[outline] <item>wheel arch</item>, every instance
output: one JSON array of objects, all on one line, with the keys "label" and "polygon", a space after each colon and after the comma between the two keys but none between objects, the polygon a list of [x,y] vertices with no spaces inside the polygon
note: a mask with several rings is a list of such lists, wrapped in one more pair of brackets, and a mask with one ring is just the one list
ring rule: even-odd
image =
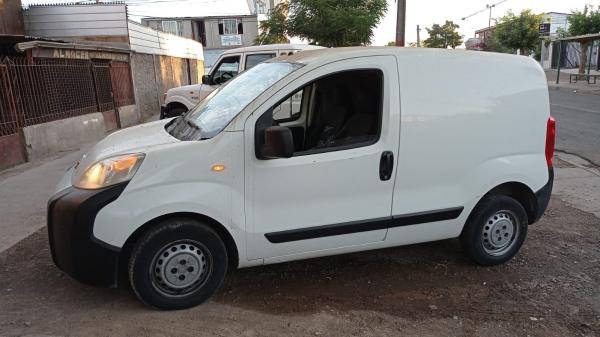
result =
[{"label": "wheel arch", "polygon": [[518,201],[526,211],[529,223],[530,224],[535,221],[538,207],[535,194],[526,184],[515,181],[506,182],[496,186],[491,189],[481,197],[469,215],[469,220],[478,208],[480,204],[487,196],[494,195],[503,195],[508,196]]},{"label": "wheel arch", "polygon": [[178,108],[182,108],[186,110],[186,111],[190,109],[184,104],[178,101],[173,101],[168,103],[167,102],[167,106],[169,110],[171,109]]},{"label": "wheel arch", "polygon": [[227,250],[229,266],[237,268],[239,261],[239,254],[237,245],[233,237],[226,228],[226,227],[213,218],[202,214],[190,212],[177,212],[173,213],[165,214],[148,221],[134,231],[127,239],[120,252],[119,261],[119,275],[126,275],[126,272],[129,259],[136,242],[140,239],[143,234],[163,221],[170,218],[183,217],[194,219],[207,225],[216,232],[223,241]]}]

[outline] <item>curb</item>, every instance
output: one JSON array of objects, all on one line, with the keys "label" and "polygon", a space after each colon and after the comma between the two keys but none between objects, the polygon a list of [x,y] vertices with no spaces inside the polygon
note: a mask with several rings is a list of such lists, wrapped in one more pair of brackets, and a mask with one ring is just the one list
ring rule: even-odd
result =
[{"label": "curb", "polygon": [[575,88],[558,85],[554,83],[548,83],[548,90],[566,91],[580,93],[596,95],[600,95],[600,86],[598,89],[584,88]]}]

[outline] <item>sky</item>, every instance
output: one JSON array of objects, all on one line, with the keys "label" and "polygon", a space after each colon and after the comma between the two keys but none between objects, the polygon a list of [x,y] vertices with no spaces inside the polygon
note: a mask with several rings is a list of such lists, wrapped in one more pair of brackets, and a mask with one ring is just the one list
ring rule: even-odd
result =
[{"label": "sky", "polygon": [[[489,11],[485,11],[463,21],[461,18],[485,8],[487,4],[497,3],[502,0],[460,0],[456,1],[446,0],[407,0],[406,42],[416,42],[416,26],[420,24],[422,41],[428,36],[425,27],[430,27],[435,23],[443,24],[447,20],[451,20],[460,26],[459,33],[464,36],[465,40],[474,36],[475,31],[488,26]],[[600,0],[507,0],[492,9],[492,18],[499,18],[506,14],[509,9],[517,13],[524,9],[532,9],[535,13],[556,12],[570,13],[574,9],[583,9],[585,4],[600,5]],[[383,45],[395,39],[396,13],[397,5],[394,0],[388,0],[388,11],[385,17],[374,32],[373,45]]]},{"label": "sky", "polygon": [[[443,24],[447,20],[451,20],[460,25],[459,32],[466,39],[474,36],[475,30],[488,26],[489,11],[485,11],[463,21],[461,18],[485,8],[487,4],[497,3],[502,0],[407,0],[406,42],[416,42],[416,26],[420,24],[422,41],[428,37],[425,27],[430,27],[435,23]],[[191,16],[237,14],[248,14],[247,0],[125,0],[129,4],[128,10],[134,20],[139,21],[140,16]],[[586,3],[600,5],[600,0],[507,0],[493,8],[492,18],[497,18],[506,14],[509,9],[518,12],[524,9],[532,9],[535,13],[556,12],[570,13],[574,9],[582,9]],[[395,39],[396,13],[396,0],[388,0],[388,10],[385,17],[374,31],[373,45],[383,45]],[[23,5],[38,3],[58,3],[62,1],[50,0],[22,0]]]}]

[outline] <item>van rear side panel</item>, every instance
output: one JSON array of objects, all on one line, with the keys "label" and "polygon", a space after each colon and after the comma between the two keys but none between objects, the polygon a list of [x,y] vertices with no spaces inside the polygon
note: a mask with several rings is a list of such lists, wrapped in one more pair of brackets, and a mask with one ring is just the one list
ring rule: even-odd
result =
[{"label": "van rear side panel", "polygon": [[535,61],[525,57],[488,53],[453,51],[444,52],[416,49],[411,52],[397,53],[399,67],[401,108],[401,135],[392,212],[397,215],[464,207],[463,211],[457,219],[390,230],[389,239],[405,244],[459,236],[468,215],[482,196],[496,186],[508,182],[521,182],[535,192],[548,182],[548,170],[544,155],[546,126],[549,115],[549,100],[545,75]]}]

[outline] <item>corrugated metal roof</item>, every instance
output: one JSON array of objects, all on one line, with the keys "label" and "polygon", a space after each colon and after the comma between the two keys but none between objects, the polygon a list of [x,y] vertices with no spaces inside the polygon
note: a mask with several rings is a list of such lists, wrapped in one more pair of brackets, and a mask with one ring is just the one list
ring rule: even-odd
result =
[{"label": "corrugated metal roof", "polygon": [[19,53],[14,48],[16,44],[24,42],[35,41],[42,41],[59,43],[63,43],[64,41],[31,36],[19,35],[4,35],[0,34],[0,55],[16,55]]},{"label": "corrugated metal roof", "polygon": [[577,36],[567,37],[556,39],[558,41],[571,41],[576,42],[581,41],[600,40],[600,32],[597,33],[581,35]]},{"label": "corrugated metal roof", "polygon": [[25,5],[24,4],[25,9],[27,9],[31,7],[42,7],[65,6],[65,5],[72,6],[91,6],[114,5],[123,5],[127,4],[123,1],[114,1],[112,2],[98,2],[100,3],[92,2],[83,3],[81,2],[69,2],[47,3],[36,3]]}]

